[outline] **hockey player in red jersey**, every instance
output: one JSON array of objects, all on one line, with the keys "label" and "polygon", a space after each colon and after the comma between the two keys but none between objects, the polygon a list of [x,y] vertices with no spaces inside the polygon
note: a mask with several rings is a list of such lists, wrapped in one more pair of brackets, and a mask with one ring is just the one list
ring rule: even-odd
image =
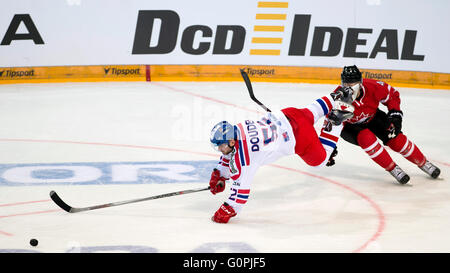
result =
[{"label": "hockey player in red jersey", "polygon": [[[403,113],[400,107],[400,95],[397,90],[385,82],[369,79],[363,79],[361,73],[355,65],[353,66],[344,66],[341,76],[341,86],[337,87],[336,92],[343,87],[350,87],[353,91],[353,98],[354,114],[352,118],[345,121],[341,137],[345,140],[351,143],[359,146],[368,154],[371,159],[391,174],[399,183],[404,184],[408,182],[410,178],[392,159],[387,151],[383,146],[388,146],[394,151],[399,153],[411,162],[415,164],[422,170],[433,178],[437,178],[440,173],[440,169],[427,160],[420,150],[402,131],[402,125]],[[388,110],[387,114],[378,108],[380,103],[386,106]],[[382,145],[377,139],[381,139]]]},{"label": "hockey player in red jersey", "polygon": [[[210,141],[214,148],[222,153],[220,161],[212,173],[210,181],[210,191],[214,194],[224,191],[226,180],[231,178],[233,182],[229,197],[214,214],[212,220],[219,223],[226,223],[239,212],[250,196],[250,186],[257,169],[261,166],[268,164],[286,155],[297,154],[310,166],[320,167],[327,164],[334,150],[343,126],[342,122],[352,117],[351,88],[342,88],[331,94],[320,98],[304,108],[300,109],[291,107],[274,112],[269,112],[259,120],[247,120],[236,125],[223,121],[215,125],[211,132]],[[321,118],[327,116],[319,137],[313,125]]]}]

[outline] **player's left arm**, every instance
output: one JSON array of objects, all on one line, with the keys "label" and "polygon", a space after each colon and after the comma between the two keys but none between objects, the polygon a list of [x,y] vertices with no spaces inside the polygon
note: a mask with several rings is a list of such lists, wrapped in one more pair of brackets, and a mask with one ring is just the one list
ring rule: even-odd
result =
[{"label": "player's left arm", "polygon": [[231,178],[233,181],[232,185],[230,189],[230,194],[228,198],[220,207],[215,213],[212,219],[214,222],[221,223],[227,223],[230,219],[238,214],[242,208],[247,202],[250,195],[250,189],[251,183],[254,177],[257,167],[255,164],[254,166],[250,165],[242,166],[239,162],[231,161],[230,166],[231,169],[235,168],[235,170],[239,172],[233,175],[233,170],[232,172]]},{"label": "player's left arm", "polygon": [[229,161],[229,157],[223,156],[221,156],[220,160],[216,167],[214,168],[212,173],[211,176],[209,184],[210,184],[210,190],[212,194],[220,193],[224,190],[226,185],[226,181],[230,178]]},{"label": "player's left arm", "polygon": [[400,93],[395,88],[384,82],[377,82],[380,86],[377,91],[376,95],[380,102],[388,108],[388,121],[387,128],[390,132],[390,137],[394,137],[398,135],[401,131],[402,125],[403,113],[400,108]]}]

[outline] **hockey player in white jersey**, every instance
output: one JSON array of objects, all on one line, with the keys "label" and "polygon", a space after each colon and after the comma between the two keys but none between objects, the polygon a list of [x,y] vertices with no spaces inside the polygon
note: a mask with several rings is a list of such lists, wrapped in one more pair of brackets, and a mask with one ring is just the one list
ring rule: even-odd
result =
[{"label": "hockey player in white jersey", "polygon": [[[249,198],[252,180],[258,168],[262,165],[269,164],[284,156],[295,154],[299,155],[308,165],[318,167],[326,165],[334,155],[336,144],[343,127],[342,122],[353,116],[351,102],[351,89],[343,88],[340,91],[318,99],[305,108],[286,108],[276,112],[269,112],[259,120],[249,120],[233,125],[225,121],[220,122],[213,127],[210,138],[211,143],[216,150],[222,153],[220,161],[212,173],[210,183],[210,191],[214,194],[224,191],[226,182],[230,178],[234,181],[230,189],[230,194],[228,198],[215,213],[211,220],[220,223],[227,223],[231,217],[236,216]],[[326,116],[324,124],[319,137],[313,125],[321,118]]]}]

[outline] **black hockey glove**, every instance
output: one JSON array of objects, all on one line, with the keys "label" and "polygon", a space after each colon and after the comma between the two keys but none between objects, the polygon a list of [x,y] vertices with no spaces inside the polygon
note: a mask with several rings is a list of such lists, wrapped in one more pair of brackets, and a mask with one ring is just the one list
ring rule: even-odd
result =
[{"label": "black hockey glove", "polygon": [[387,130],[389,131],[388,137],[390,138],[394,138],[400,133],[401,133],[402,126],[403,112],[398,110],[389,110],[388,115],[388,126]]},{"label": "black hockey glove", "polygon": [[337,91],[330,94],[333,99],[333,100],[337,101],[338,100],[351,104],[353,100],[352,97],[353,93],[353,89],[349,87],[340,87]]},{"label": "black hockey glove", "polygon": [[333,152],[332,152],[328,161],[326,164],[327,167],[333,166],[335,163],[334,157],[338,154],[337,149],[338,148],[334,148]]}]

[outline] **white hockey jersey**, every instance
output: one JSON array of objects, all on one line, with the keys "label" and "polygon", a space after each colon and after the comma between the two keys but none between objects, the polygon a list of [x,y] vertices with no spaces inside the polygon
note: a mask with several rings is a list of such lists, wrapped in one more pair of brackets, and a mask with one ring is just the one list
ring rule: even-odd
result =
[{"label": "white hockey jersey", "polygon": [[226,202],[233,207],[238,214],[242,206],[246,203],[249,197],[251,183],[258,168],[262,165],[269,164],[284,156],[294,154],[296,141],[290,124],[285,115],[280,111],[273,113],[269,113],[257,121],[247,120],[234,126],[237,133],[237,140],[233,150],[230,154],[221,156],[220,161],[216,168],[220,171],[221,175],[226,178],[231,178],[233,181],[230,191],[230,196]]}]

